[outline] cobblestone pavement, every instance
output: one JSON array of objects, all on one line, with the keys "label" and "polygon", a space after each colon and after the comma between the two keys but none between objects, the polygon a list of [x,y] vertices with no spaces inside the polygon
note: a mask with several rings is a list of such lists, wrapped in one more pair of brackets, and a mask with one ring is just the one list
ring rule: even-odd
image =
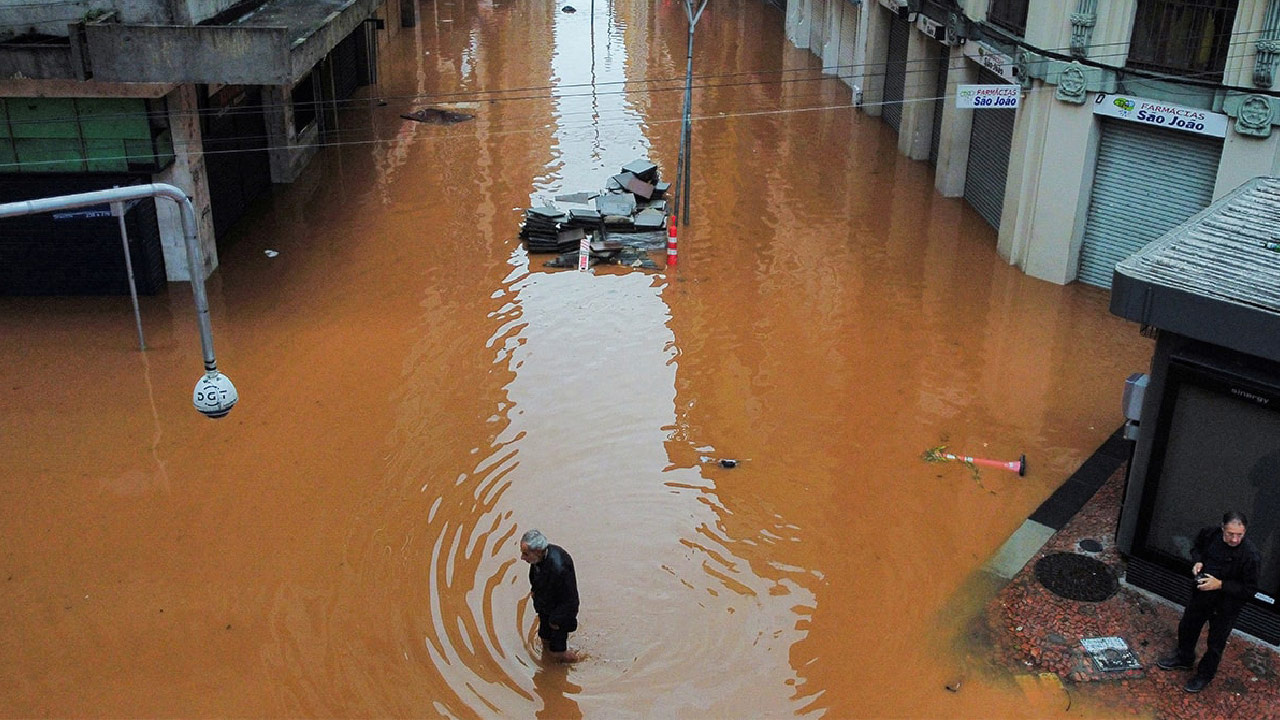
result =
[{"label": "cobblestone pavement", "polygon": [[[1118,578],[1124,575],[1124,562],[1114,545],[1114,531],[1121,500],[1124,470],[1123,466],[986,606],[986,619],[996,661],[1020,676],[1059,677],[1069,694],[1081,695],[1097,708],[1115,708],[1118,713],[1166,718],[1280,718],[1280,657],[1273,647],[1234,634],[1229,641],[1215,680],[1197,695],[1182,690],[1190,671],[1163,671],[1155,666],[1156,659],[1172,649],[1181,608],[1122,584],[1117,592],[1101,602],[1071,601],[1052,592],[1038,581],[1034,568],[1039,559],[1049,554],[1068,552],[1093,557],[1109,566]],[[1116,672],[1099,672],[1079,641],[1083,638],[1117,636],[1124,639],[1143,668]],[[1102,548],[1091,553],[1081,547],[1081,541],[1095,540]]]}]

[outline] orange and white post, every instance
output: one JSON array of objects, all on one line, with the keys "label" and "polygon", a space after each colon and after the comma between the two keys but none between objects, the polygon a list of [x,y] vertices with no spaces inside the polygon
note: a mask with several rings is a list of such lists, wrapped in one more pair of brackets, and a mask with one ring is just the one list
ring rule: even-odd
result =
[{"label": "orange and white post", "polygon": [[677,240],[677,220],[674,214],[670,218],[666,250],[666,267],[671,268],[676,267],[678,261]]}]

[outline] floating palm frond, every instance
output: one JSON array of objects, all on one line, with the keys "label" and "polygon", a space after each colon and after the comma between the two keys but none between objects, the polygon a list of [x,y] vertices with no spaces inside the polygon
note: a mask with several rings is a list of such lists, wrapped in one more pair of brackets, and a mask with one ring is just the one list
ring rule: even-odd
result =
[{"label": "floating palm frond", "polygon": [[980,471],[972,458],[958,456],[947,452],[947,446],[945,444],[926,449],[922,454],[922,460],[931,463],[938,463],[956,461],[963,462],[970,471],[974,480],[978,486],[985,488],[982,482]]}]

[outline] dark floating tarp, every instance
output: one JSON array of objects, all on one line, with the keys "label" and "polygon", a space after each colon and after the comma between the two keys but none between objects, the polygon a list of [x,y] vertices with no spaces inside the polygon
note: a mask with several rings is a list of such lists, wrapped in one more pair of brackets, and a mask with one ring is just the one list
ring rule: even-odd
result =
[{"label": "dark floating tarp", "polygon": [[450,124],[462,122],[473,119],[475,115],[438,108],[425,108],[406,114],[401,114],[400,118],[431,124]]}]

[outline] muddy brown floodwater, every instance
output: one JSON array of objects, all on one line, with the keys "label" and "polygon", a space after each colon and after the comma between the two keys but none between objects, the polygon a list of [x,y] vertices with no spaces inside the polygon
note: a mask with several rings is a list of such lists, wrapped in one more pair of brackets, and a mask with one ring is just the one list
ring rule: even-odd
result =
[{"label": "muddy brown floodwater", "polygon": [[[219,363],[243,398],[228,418],[209,422],[190,408],[201,357],[187,285],[142,301],[150,351],[136,351],[128,298],[0,299],[0,713],[10,716],[1000,717],[1063,715],[1065,697],[1028,697],[1014,678],[983,666],[969,628],[983,598],[974,574],[1011,532],[1119,425],[1122,379],[1145,366],[1151,348],[1134,327],[1109,315],[1105,291],[1037,282],[997,258],[994,232],[960,200],[936,196],[928,166],[899,157],[889,129],[849,107],[849,90],[784,40],[782,12],[756,0],[713,0],[697,29],[692,224],[681,232],[678,271],[548,271],[517,242],[521,211],[536,198],[597,188],[624,163],[647,154],[674,179],[686,34],[681,2],[601,1],[568,15],[546,1],[491,2],[424,3],[422,23],[383,44],[382,105],[358,103],[343,114],[339,143],[324,148],[298,183],[275,188],[220,245],[221,267],[209,283]],[[589,656],[574,668],[541,668],[517,537],[534,526],[568,549],[578,565],[582,626],[570,641]],[[1028,477],[925,463],[921,452],[943,442],[964,453],[1030,460]],[[446,100],[477,116],[466,123],[428,126],[399,117]]]}]

